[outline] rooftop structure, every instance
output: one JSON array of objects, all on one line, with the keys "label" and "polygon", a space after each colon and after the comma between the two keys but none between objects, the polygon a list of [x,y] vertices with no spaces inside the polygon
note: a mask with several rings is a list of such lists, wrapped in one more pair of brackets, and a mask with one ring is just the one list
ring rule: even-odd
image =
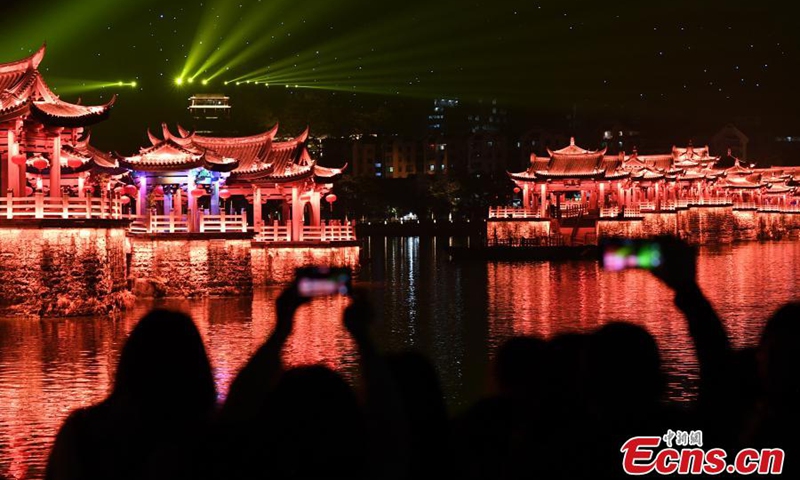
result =
[{"label": "rooftop structure", "polygon": [[0,208],[0,218],[62,218],[74,215],[83,218],[120,218],[122,205],[103,192],[104,179],[89,177],[92,171],[115,175],[122,174],[108,154],[101,152],[89,144],[90,137],[87,127],[108,118],[116,97],[112,97],[105,105],[90,106],[66,102],[50,90],[38,69],[45,55],[45,45],[32,55],[21,60],[0,65],[0,195],[6,197],[5,205]]},{"label": "rooftop structure", "polygon": [[216,120],[222,118],[230,118],[231,107],[230,102],[230,97],[220,93],[198,93],[189,98],[190,104],[188,108],[193,118],[200,120]]}]

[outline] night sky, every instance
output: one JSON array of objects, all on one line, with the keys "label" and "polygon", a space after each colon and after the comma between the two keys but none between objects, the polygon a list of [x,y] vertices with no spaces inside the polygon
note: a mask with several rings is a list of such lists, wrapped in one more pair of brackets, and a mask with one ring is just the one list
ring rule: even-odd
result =
[{"label": "night sky", "polygon": [[[120,96],[110,121],[96,128],[95,144],[128,152],[144,142],[145,127],[185,120],[188,95],[204,90],[231,94],[234,108],[246,106],[253,111],[239,129],[245,134],[263,128],[286,112],[294,98],[307,112],[300,115],[316,133],[346,133],[351,111],[368,110],[380,104],[404,122],[414,122],[409,112],[436,97],[456,97],[467,103],[492,97],[517,112],[520,124],[556,128],[574,113],[587,129],[616,120],[684,133],[688,130],[713,131],[728,122],[785,135],[800,135],[799,100],[796,90],[800,41],[794,14],[773,2],[697,1],[647,2],[543,2],[496,0],[451,1],[277,0],[206,1],[108,0],[57,0],[0,3],[0,60],[9,61],[27,55],[47,40],[49,50],[42,67],[48,81],[67,99],[98,102],[117,92]],[[136,82],[136,87],[91,88],[116,81]],[[270,84],[234,84],[249,78]]]}]

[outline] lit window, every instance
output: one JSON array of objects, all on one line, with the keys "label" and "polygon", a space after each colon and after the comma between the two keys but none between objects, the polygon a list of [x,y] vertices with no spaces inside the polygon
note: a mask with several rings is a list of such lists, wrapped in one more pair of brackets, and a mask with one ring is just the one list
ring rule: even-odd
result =
[{"label": "lit window", "polygon": [[611,131],[604,131],[603,138],[606,139],[611,139],[613,136]]},{"label": "lit window", "polygon": [[389,173],[393,173],[394,172],[394,168],[395,167],[391,166],[389,168]]},{"label": "lit window", "polygon": [[430,170],[433,171],[435,170],[435,167],[432,163],[430,166]]}]

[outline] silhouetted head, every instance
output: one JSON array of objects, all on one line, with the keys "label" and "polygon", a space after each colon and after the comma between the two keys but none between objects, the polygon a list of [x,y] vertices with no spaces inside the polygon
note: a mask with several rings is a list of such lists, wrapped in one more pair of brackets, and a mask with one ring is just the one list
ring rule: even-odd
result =
[{"label": "silhouetted head", "polygon": [[443,434],[447,421],[447,414],[442,392],[437,373],[434,367],[426,357],[416,352],[408,351],[387,355],[386,359],[388,368],[395,382],[403,407],[411,425],[412,434],[416,436],[437,436]]},{"label": "silhouetted head", "polygon": [[788,400],[800,397],[800,351],[800,302],[794,302],[785,305],[776,312],[768,321],[763,331],[758,351],[759,372],[768,396],[776,400]]},{"label": "silhouetted head", "polygon": [[364,434],[361,410],[353,390],[339,374],[323,366],[304,366],[288,370],[281,376],[268,407],[269,430],[263,434],[275,436],[275,457],[279,463],[278,469],[287,475],[300,476],[334,476],[356,470],[361,467],[359,459],[364,455]]},{"label": "silhouetted head", "polygon": [[541,390],[546,368],[546,342],[539,338],[528,336],[512,337],[503,343],[498,350],[494,362],[494,375],[496,384],[501,393],[513,396],[529,397],[536,394]]},{"label": "silhouetted head", "polygon": [[627,323],[615,322],[604,326],[593,334],[590,343],[588,366],[593,389],[591,395],[596,403],[601,406],[619,409],[630,408],[648,408],[659,401],[664,389],[664,380],[658,348],[654,339],[647,330],[639,326]]},{"label": "silhouetted head", "polygon": [[118,366],[112,398],[129,402],[145,410],[159,409],[169,416],[171,412],[188,413],[198,413],[212,410],[217,398],[210,363],[201,337],[193,321],[186,314],[157,308],[144,316],[132,330],[122,350]]},{"label": "silhouetted head", "polygon": [[547,351],[547,388],[551,400],[556,403],[555,408],[574,408],[584,397],[584,385],[587,375],[587,359],[591,339],[589,335],[577,333],[566,333],[554,337],[548,342]]}]

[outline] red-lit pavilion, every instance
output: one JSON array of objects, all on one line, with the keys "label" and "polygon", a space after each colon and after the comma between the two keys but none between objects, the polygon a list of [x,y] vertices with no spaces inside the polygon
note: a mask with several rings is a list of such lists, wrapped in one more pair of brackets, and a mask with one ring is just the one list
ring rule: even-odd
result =
[{"label": "red-lit pavilion", "polygon": [[[308,130],[288,141],[275,141],[278,126],[260,134],[244,137],[216,137],[202,136],[178,126],[178,134],[174,136],[164,124],[161,139],[148,132],[151,145],[141,149],[137,155],[116,157],[120,166],[132,172],[138,184],[137,212],[141,227],[146,233],[207,232],[255,232],[257,240],[280,242],[299,242],[312,240],[354,240],[352,225],[324,225],[321,219],[321,198],[331,191],[333,179],[343,171],[319,166],[311,157],[306,146]],[[238,196],[252,204],[252,226],[248,225],[247,216],[243,211],[237,213],[220,206]],[[275,218],[265,219],[262,205],[271,199],[281,202],[281,213]]]},{"label": "red-lit pavilion", "polygon": [[639,155],[635,149],[631,155],[606,156],[605,150],[593,151],[578,147],[572,138],[569,146],[555,151],[548,150],[549,157],[531,156],[530,165],[524,172],[508,173],[521,195],[522,208],[491,208],[490,218],[541,218],[559,219],[564,217],[605,218],[635,218],[646,212],[670,212],[696,206],[727,206],[742,210],[800,211],[797,200],[797,183],[792,177],[798,173],[780,169],[758,169],[751,165],[747,167],[729,153],[723,157],[710,156],[708,147],[673,147],[669,154]]},{"label": "red-lit pavilion", "polygon": [[[107,118],[115,99],[98,106],[88,106],[66,102],[49,89],[38,69],[45,53],[43,46],[29,57],[15,62],[0,64],[0,200],[0,216],[3,220],[34,218],[120,218],[122,213],[120,201],[104,188],[95,188],[87,185],[92,170],[115,174],[121,173],[107,155],[90,146],[87,127]],[[97,194],[93,199],[91,189]]]}]

